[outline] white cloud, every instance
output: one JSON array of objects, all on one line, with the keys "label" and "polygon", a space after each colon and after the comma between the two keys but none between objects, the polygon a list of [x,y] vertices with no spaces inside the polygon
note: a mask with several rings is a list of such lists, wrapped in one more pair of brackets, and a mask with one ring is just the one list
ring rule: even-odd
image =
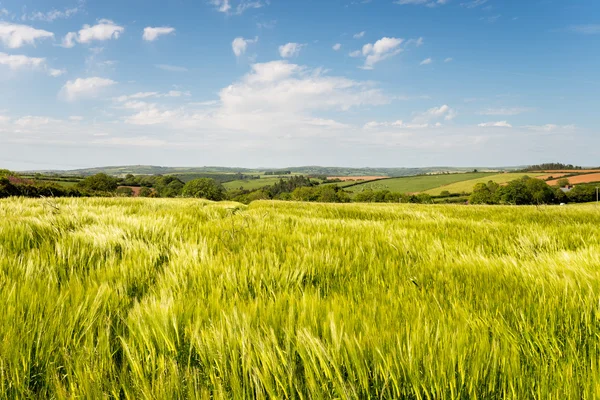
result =
[{"label": "white cloud", "polygon": [[0,65],[8,66],[12,70],[16,70],[26,68],[38,68],[44,66],[45,62],[45,58],[37,58],[29,57],[22,55],[11,55],[4,53],[0,52]]},{"label": "white cloud", "polygon": [[[432,127],[429,123],[406,123],[401,120],[398,120],[393,122],[380,122],[372,121],[365,124],[363,128],[366,129],[392,128],[403,129],[424,129]],[[434,127],[439,127],[442,125],[438,123],[432,126]]]},{"label": "white cloud", "polygon": [[12,49],[21,47],[26,44],[35,45],[37,40],[54,37],[53,33],[43,30],[36,29],[26,25],[13,24],[4,22],[0,22],[0,40],[3,42],[4,46]]},{"label": "white cloud", "polygon": [[364,37],[366,33],[367,32],[363,31],[358,33],[357,33],[353,35],[353,38],[356,39],[360,39]]},{"label": "white cloud", "polygon": [[143,40],[148,41],[152,41],[156,40],[159,36],[163,35],[167,35],[175,32],[175,28],[169,27],[145,27],[143,33]]},{"label": "white cloud", "polygon": [[[374,43],[365,44],[362,49],[362,54],[365,58],[364,69],[373,69],[375,64],[395,55],[399,53],[403,50],[400,46],[403,43],[404,39],[384,37],[383,38]],[[354,57],[357,56],[357,52],[353,52],[349,54]]]},{"label": "white cloud", "polygon": [[23,55],[11,55],[1,52],[0,53],[0,65],[4,65],[14,71],[22,69],[26,69],[45,70],[49,75],[53,77],[57,77],[67,72],[63,69],[56,69],[47,67],[45,58],[40,58],[30,57]]},{"label": "white cloud", "polygon": [[58,19],[67,19],[77,14],[82,10],[82,5],[72,8],[66,9],[62,11],[54,9],[50,11],[46,12],[34,12],[28,15],[24,14],[21,18],[22,20],[41,21],[48,22],[52,22]]},{"label": "white cloud", "polygon": [[487,0],[473,0],[463,3],[461,3],[461,6],[468,8],[475,8],[485,4],[489,1]]},{"label": "white cloud", "polygon": [[510,124],[506,121],[499,121],[497,122],[492,122],[482,123],[478,124],[478,127],[495,127],[508,128],[512,128],[512,125]]},{"label": "white cloud", "polygon": [[253,39],[246,39],[242,37],[238,37],[233,40],[232,45],[232,49],[237,58],[238,57],[239,57],[245,53],[249,44],[254,44],[258,42],[258,36]]},{"label": "white cloud", "polygon": [[287,44],[280,46],[279,47],[279,52],[281,57],[284,58],[289,58],[298,56],[302,48],[306,46],[307,45],[296,43],[287,43]]},{"label": "white cloud", "polygon": [[243,14],[246,10],[251,9],[256,9],[261,8],[269,4],[268,0],[263,1],[255,0],[243,0],[239,2],[235,8],[231,4],[231,0],[209,0],[209,4],[213,5],[217,11],[228,14],[234,14],[239,15]]},{"label": "white cloud", "polygon": [[428,58],[424,60],[420,63],[421,66],[426,65],[432,64],[433,60],[430,58]]},{"label": "white cloud", "polygon": [[156,68],[167,71],[172,72],[187,72],[188,70],[187,68],[179,66],[176,66],[164,64],[159,64],[154,66],[156,67]]},{"label": "white cloud", "polygon": [[82,98],[90,98],[95,97],[99,94],[106,88],[118,83],[110,79],[95,77],[91,78],[79,78],[73,81],[69,81],[62,87],[61,93],[67,101],[73,101]]},{"label": "white cloud", "polygon": [[69,120],[73,121],[77,121],[77,122],[85,120],[84,119],[84,117],[80,116],[71,116],[70,115]]},{"label": "white cloud", "polygon": [[447,122],[455,118],[457,114],[455,110],[451,108],[447,105],[442,105],[444,106],[431,108],[423,113],[417,114],[413,120],[414,123],[420,123],[429,122],[437,119],[444,118]]},{"label": "white cloud", "polygon": [[398,0],[394,1],[395,4],[404,5],[424,5],[431,8],[434,7],[442,5],[447,4],[449,0]]},{"label": "white cloud", "polygon": [[14,121],[14,125],[18,127],[27,129],[32,128],[37,128],[41,126],[46,125],[53,123],[59,122],[59,120],[53,119],[48,117],[32,116],[25,116]]},{"label": "white cloud", "polygon": [[74,46],[76,42],[87,44],[96,41],[104,41],[114,39],[118,39],[125,29],[123,27],[116,25],[113,21],[101,18],[95,26],[85,25],[78,33],[70,32],[63,38],[63,47],[70,48]]},{"label": "white cloud", "polygon": [[339,43],[337,43],[331,48],[335,51],[339,51],[342,47],[343,46]]},{"label": "white cloud", "polygon": [[558,131],[572,131],[576,129],[577,128],[573,125],[566,125],[562,126],[554,124],[548,124],[539,126],[535,125],[528,125],[523,127],[531,131],[548,133]]},{"label": "white cloud", "polygon": [[[284,61],[275,61],[261,64],[253,64],[250,73],[219,92],[219,101],[215,103],[195,104],[193,110],[186,106],[168,107],[142,102],[127,105],[134,113],[123,118],[129,125],[166,125],[170,128],[193,132],[220,132],[228,136],[253,134],[254,138],[279,137],[285,132],[285,136],[310,137],[325,137],[329,135],[340,135],[348,125],[313,114],[329,110],[346,111],[356,107],[386,104],[391,101],[373,83],[356,81],[341,77],[329,76],[321,69],[311,69]],[[202,110],[196,110],[196,106],[203,106]]]},{"label": "white cloud", "polygon": [[510,116],[517,115],[528,112],[534,111],[536,109],[524,107],[514,107],[510,108],[488,108],[478,113],[481,115]]},{"label": "white cloud", "polygon": [[449,63],[453,61],[453,58],[449,57],[445,59],[444,62],[445,63]]},{"label": "white cloud", "polygon": [[117,103],[118,102],[124,103],[132,100],[136,100],[152,98],[177,98],[185,96],[190,96],[191,94],[190,92],[174,91],[170,91],[166,93],[154,92],[141,92],[135,93],[131,95],[126,95],[120,96],[114,99]]},{"label": "white cloud", "polygon": [[48,74],[53,77],[58,77],[64,75],[67,71],[64,69],[57,69],[51,68],[48,70]]}]

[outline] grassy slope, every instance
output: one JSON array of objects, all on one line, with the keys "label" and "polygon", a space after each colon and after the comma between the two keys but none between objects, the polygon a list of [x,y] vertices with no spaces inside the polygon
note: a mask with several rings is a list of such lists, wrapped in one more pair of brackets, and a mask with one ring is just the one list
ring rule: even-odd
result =
[{"label": "grassy slope", "polygon": [[485,177],[495,175],[492,173],[467,173],[463,174],[435,175],[388,179],[379,181],[365,183],[348,188],[349,191],[358,192],[369,189],[378,190],[389,190],[394,192],[407,193],[411,193],[420,192],[435,188],[440,186],[462,181]]},{"label": "grassy slope", "polygon": [[49,208],[46,200],[0,199],[0,392],[7,398],[344,398],[596,398],[600,392],[600,359],[598,295],[600,291],[600,208],[593,206],[553,207],[493,207],[393,205],[333,205],[257,202],[248,208],[230,203],[212,204],[194,200],[132,199],[59,199]]},{"label": "grassy slope", "polygon": [[434,188],[425,192],[428,194],[438,195],[443,191],[448,191],[451,193],[471,193],[475,185],[479,183],[486,183],[491,180],[499,184],[501,184],[527,176],[533,177],[545,175],[544,174],[534,173],[502,173],[476,179],[462,181],[441,187]]}]

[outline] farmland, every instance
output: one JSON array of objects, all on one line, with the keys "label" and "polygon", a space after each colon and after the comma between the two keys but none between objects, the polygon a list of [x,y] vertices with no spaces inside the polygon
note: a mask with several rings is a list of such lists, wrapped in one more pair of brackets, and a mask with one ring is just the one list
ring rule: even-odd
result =
[{"label": "farmland", "polygon": [[448,191],[451,193],[470,193],[476,184],[481,183],[486,183],[490,180],[499,184],[504,184],[514,180],[519,179],[525,176],[536,177],[543,175],[538,173],[503,173],[501,174],[489,175],[485,177],[458,182],[448,185],[439,187],[426,191],[427,194],[434,195],[438,195],[443,191]]},{"label": "farmland", "polygon": [[507,398],[597,398],[600,394],[600,268],[600,210],[595,206],[542,207],[328,204],[256,201],[249,206],[182,199],[11,199],[0,200],[0,362],[0,393],[7,398]]},{"label": "farmland", "polygon": [[459,173],[455,174],[450,174],[428,175],[419,176],[388,179],[356,185],[347,189],[353,192],[358,192],[366,190],[386,190],[403,193],[415,193],[424,191],[457,182],[473,180],[474,179],[483,178],[494,175],[493,173]]}]

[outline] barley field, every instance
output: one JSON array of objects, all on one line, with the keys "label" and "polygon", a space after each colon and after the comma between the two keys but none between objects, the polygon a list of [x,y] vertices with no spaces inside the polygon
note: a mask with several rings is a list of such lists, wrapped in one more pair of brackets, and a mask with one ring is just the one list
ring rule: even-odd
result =
[{"label": "barley field", "polygon": [[0,398],[237,399],[382,399],[592,399],[600,397],[600,211],[596,206],[543,207],[323,204],[257,202],[247,206],[190,200],[136,199],[0,199]]}]

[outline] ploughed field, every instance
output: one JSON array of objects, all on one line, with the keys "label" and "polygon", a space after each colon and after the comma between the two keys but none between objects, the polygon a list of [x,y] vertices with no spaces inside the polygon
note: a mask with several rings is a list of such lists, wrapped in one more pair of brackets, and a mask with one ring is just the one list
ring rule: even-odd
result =
[{"label": "ploughed field", "polygon": [[542,207],[322,204],[273,202],[254,202],[249,206],[188,200],[138,199],[0,199],[0,398],[346,398],[402,398],[417,399],[490,398],[590,399],[600,397],[600,209],[595,206]]}]

